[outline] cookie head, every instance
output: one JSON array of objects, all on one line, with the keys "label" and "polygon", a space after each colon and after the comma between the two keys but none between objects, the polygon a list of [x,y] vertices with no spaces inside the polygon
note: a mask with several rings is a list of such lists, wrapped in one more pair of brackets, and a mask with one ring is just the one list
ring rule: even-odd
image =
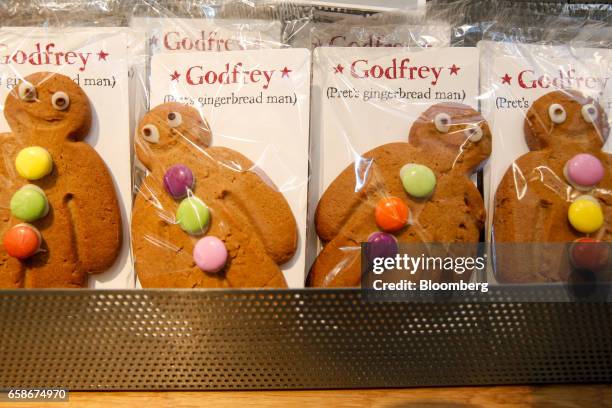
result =
[{"label": "cookie head", "polygon": [[438,162],[441,168],[460,168],[466,172],[471,172],[487,159],[491,152],[491,133],[488,125],[479,112],[466,105],[455,103],[441,103],[432,106],[424,112],[414,123],[410,131],[409,143],[420,148],[425,151]]},{"label": "cookie head", "polygon": [[5,116],[12,129],[17,133],[26,133],[41,138],[57,138],[59,143],[66,139],[81,140],[88,134],[91,124],[92,113],[89,101],[83,90],[68,77],[60,74],[40,72],[24,77],[11,91],[7,97],[5,108]]},{"label": "cookie head", "polygon": [[538,150],[546,148],[564,146],[569,144],[576,145],[585,150],[600,150],[608,137],[609,129],[607,117],[601,105],[594,99],[574,90],[559,90],[547,94],[536,100],[528,110],[524,125],[525,139],[530,150]]},{"label": "cookie head", "polygon": [[139,160],[149,168],[155,156],[171,152],[175,149],[195,149],[208,147],[211,142],[211,133],[208,123],[203,119],[198,111],[192,107],[173,102],[159,105],[148,112],[141,121],[136,131],[135,142],[136,150]]}]

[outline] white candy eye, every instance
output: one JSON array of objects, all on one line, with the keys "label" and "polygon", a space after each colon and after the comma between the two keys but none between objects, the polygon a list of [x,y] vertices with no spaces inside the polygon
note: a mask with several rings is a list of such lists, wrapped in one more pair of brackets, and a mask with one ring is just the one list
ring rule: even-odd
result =
[{"label": "white candy eye", "polygon": [[586,104],[581,109],[584,120],[589,123],[592,123],[596,121],[598,117],[598,111],[594,104]]},{"label": "white candy eye", "polygon": [[469,125],[464,131],[465,134],[471,142],[477,142],[481,140],[483,136],[483,132],[480,126],[476,125]]},{"label": "white candy eye", "polygon": [[160,135],[157,127],[153,125],[149,124],[150,125],[145,125],[141,130],[142,137],[148,142],[151,143],[155,144],[159,143]]},{"label": "white candy eye", "polygon": [[449,115],[445,113],[438,113],[434,118],[434,124],[437,130],[442,133],[446,133],[448,132],[450,128],[451,120],[450,115]]},{"label": "white candy eye", "polygon": [[52,105],[54,109],[59,110],[63,110],[67,109],[70,104],[70,100],[68,95],[64,92],[60,91],[56,92],[52,95]]},{"label": "white candy eye", "polygon": [[180,113],[176,112],[170,112],[167,117],[167,121],[168,125],[172,128],[176,128],[182,124],[182,117]]},{"label": "white candy eye", "polygon": [[18,87],[18,95],[21,100],[28,101],[33,101],[36,99],[37,95],[36,88],[31,84],[27,82],[21,82]]},{"label": "white candy eye", "polygon": [[565,122],[567,115],[565,110],[562,105],[558,104],[551,104],[549,108],[549,115],[552,122],[556,124],[561,124],[561,123]]}]

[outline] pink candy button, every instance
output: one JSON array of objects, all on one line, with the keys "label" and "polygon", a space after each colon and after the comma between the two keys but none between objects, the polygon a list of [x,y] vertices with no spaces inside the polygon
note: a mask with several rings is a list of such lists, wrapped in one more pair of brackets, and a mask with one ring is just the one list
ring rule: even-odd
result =
[{"label": "pink candy button", "polygon": [[590,154],[584,153],[576,155],[567,162],[564,169],[564,174],[567,180],[574,186],[579,189],[588,189],[598,184],[603,179],[605,170],[600,160],[596,157]]},{"label": "pink candy button", "polygon": [[228,254],[224,242],[219,239],[219,238],[211,236],[206,236],[198,241],[195,246],[193,252],[193,257],[197,266],[204,271],[210,273],[215,273],[223,269],[226,263]]}]

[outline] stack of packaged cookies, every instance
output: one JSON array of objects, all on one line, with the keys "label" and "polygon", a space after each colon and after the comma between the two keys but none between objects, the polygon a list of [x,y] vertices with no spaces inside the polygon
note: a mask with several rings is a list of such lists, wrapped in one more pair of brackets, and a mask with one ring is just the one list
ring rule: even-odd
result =
[{"label": "stack of packaged cookies", "polygon": [[0,288],[281,288],[362,286],[371,260],[402,259],[406,252],[443,246],[445,260],[468,248],[462,256],[486,261],[456,273],[442,264],[430,271],[420,265],[401,278],[406,281],[487,282],[500,285],[558,283],[583,279],[612,280],[612,144],[609,140],[612,102],[612,56],[609,23],[612,7],[601,6],[596,13],[573,5],[544,14],[518,13],[512,2],[504,1],[475,17],[473,0],[430,1],[425,8],[405,10],[333,10],[288,2],[214,2],[195,8],[190,0],[119,2],[103,0],[61,7],[51,4],[31,4],[5,12],[0,34],[0,132]]}]

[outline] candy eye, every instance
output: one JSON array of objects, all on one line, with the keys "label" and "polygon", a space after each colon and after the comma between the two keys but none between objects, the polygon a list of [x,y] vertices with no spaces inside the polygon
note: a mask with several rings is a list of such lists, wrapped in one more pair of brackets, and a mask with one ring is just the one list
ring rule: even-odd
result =
[{"label": "candy eye", "polygon": [[558,104],[551,104],[549,108],[549,115],[552,122],[556,124],[561,124],[561,123],[565,122],[567,115],[565,110],[562,105]]},{"label": "candy eye", "polygon": [[464,133],[468,138],[471,142],[477,142],[481,140],[483,136],[483,132],[480,126],[476,125],[471,125],[465,129]]},{"label": "candy eye", "polygon": [[36,99],[37,95],[36,88],[31,84],[27,82],[21,82],[19,85],[18,90],[18,94],[20,99],[26,101],[33,101]]},{"label": "candy eye", "polygon": [[160,135],[157,127],[149,124],[144,126],[141,131],[142,136],[147,142],[155,144],[159,143]]},{"label": "candy eye", "polygon": [[51,100],[53,108],[57,110],[63,110],[67,109],[70,103],[70,101],[69,97],[65,92],[60,91],[56,92],[52,95],[52,100]]},{"label": "candy eye", "polygon": [[450,115],[449,115],[445,113],[438,113],[434,118],[434,124],[437,130],[442,133],[446,133],[448,132],[450,128],[451,120]]},{"label": "candy eye", "polygon": [[598,111],[594,104],[586,104],[581,109],[584,120],[589,123],[592,123],[596,121],[598,117]]},{"label": "candy eye", "polygon": [[168,125],[172,128],[176,128],[182,124],[182,117],[180,113],[176,112],[170,112],[167,117],[167,121]]}]

